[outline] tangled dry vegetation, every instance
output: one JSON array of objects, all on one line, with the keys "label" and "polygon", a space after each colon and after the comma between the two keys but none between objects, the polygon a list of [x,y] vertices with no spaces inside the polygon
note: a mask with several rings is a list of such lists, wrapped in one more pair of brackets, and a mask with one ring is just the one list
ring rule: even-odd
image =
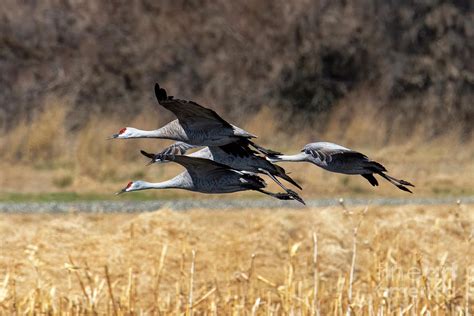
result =
[{"label": "tangled dry vegetation", "polygon": [[473,233],[474,212],[471,205],[376,207],[346,209],[342,207],[300,210],[266,210],[254,209],[227,211],[192,210],[187,212],[161,211],[142,214],[123,214],[3,215],[0,224],[1,251],[0,262],[0,314],[67,314],[164,315],[168,314],[203,315],[319,315],[467,315],[473,312],[474,290]]},{"label": "tangled dry vegetation", "polygon": [[[71,132],[96,117],[118,115],[122,118],[132,117],[152,102],[151,89],[156,79],[173,94],[210,105],[240,124],[266,105],[281,113],[279,121],[285,129],[304,126],[320,132],[325,130],[327,120],[342,108],[344,113],[337,118],[341,126],[360,123],[355,114],[367,119],[377,118],[377,132],[388,138],[411,137],[420,131],[427,138],[443,135],[449,129],[458,129],[458,138],[466,140],[473,135],[473,112],[471,104],[474,80],[471,57],[474,50],[473,5],[469,0],[445,1],[309,1],[290,2],[279,0],[231,2],[222,0],[196,2],[180,1],[89,2],[85,1],[61,2],[45,0],[38,3],[5,0],[0,3],[0,101],[0,129],[9,129],[23,119],[31,121],[47,106],[45,99],[52,97],[69,99],[71,106],[67,128]],[[375,135],[368,130],[368,137]]]}]

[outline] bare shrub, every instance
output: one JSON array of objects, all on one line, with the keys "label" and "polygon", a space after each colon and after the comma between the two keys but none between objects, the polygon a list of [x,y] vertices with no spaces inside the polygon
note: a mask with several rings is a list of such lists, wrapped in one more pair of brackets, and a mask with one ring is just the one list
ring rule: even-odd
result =
[{"label": "bare shrub", "polygon": [[[153,84],[157,80],[173,94],[214,107],[233,121],[242,122],[268,104],[296,124],[281,123],[286,133],[296,126],[316,128],[320,132],[324,130],[336,107],[348,113],[376,113],[379,120],[385,124],[388,140],[413,136],[412,126],[424,125],[418,132],[428,139],[439,136],[457,125],[463,142],[472,138],[473,109],[471,105],[474,74],[470,66],[473,49],[472,4],[468,1],[443,2],[437,1],[360,1],[356,3],[344,1],[246,1],[242,3],[223,1],[206,1],[198,5],[185,1],[164,1],[157,4],[147,0],[118,4],[106,2],[58,2],[47,0],[38,3],[7,0],[0,5],[1,52],[0,67],[0,123],[10,127],[23,120],[28,122],[37,115],[46,95],[66,96],[73,100],[67,126],[72,131],[85,125],[90,118],[115,114],[122,118],[133,117],[146,106],[155,103],[152,91]],[[370,108],[359,109],[351,104],[350,96],[362,91],[378,99]]]}]

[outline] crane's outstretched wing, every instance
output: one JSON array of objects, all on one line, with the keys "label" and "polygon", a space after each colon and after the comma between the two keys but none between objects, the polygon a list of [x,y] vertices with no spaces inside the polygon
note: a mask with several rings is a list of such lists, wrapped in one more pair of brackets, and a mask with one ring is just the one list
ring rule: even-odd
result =
[{"label": "crane's outstretched wing", "polygon": [[246,157],[255,156],[259,153],[250,148],[249,146],[249,142],[245,140],[241,140],[226,145],[220,146],[219,147],[221,150],[230,155],[243,158]]},{"label": "crane's outstretched wing", "polygon": [[192,101],[175,99],[171,96],[168,96],[166,90],[160,87],[157,82],[155,85],[155,94],[159,104],[174,113],[182,125],[199,125],[203,127],[214,128],[219,127],[232,128],[234,127],[222,118],[214,111],[208,108],[202,106]]}]

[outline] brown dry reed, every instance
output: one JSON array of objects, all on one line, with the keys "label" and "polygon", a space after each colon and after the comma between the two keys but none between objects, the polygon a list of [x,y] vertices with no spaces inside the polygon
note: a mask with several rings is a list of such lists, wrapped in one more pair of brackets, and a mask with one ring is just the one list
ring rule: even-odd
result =
[{"label": "brown dry reed", "polygon": [[473,246],[473,206],[460,204],[440,206],[361,207],[353,208],[339,207],[299,210],[274,210],[254,209],[226,211],[193,210],[185,212],[176,212],[164,209],[157,212],[141,214],[105,214],[23,215],[19,214],[3,215],[0,227],[2,246],[0,260],[0,314],[93,315],[404,315],[471,315],[473,311],[474,275]]},{"label": "brown dry reed", "polygon": [[[181,169],[173,164],[145,167],[147,160],[139,154],[140,148],[153,153],[159,151],[172,142],[164,140],[106,140],[114,133],[126,126],[152,130],[162,125],[172,116],[165,110],[157,107],[147,108],[130,118],[109,117],[98,115],[91,119],[83,126],[75,129],[70,126],[72,113],[68,99],[47,98],[45,109],[32,119],[30,124],[23,122],[6,131],[0,139],[0,166],[2,173],[0,184],[2,191],[19,192],[68,191],[108,193],[118,189],[130,180],[144,179],[151,181],[160,181],[176,175]],[[372,125],[367,118],[355,115],[353,121],[343,129],[339,123],[344,121],[344,113],[336,111],[325,132],[321,135],[310,129],[306,129],[297,134],[290,134],[282,127],[279,115],[267,107],[263,107],[260,111],[241,126],[260,136],[256,141],[260,144],[287,153],[297,153],[306,143],[317,141],[331,141],[359,150],[385,165],[393,175],[417,184],[417,194],[431,195],[436,194],[452,194],[467,195],[473,193],[474,179],[468,175],[473,173],[474,146],[473,142],[459,143],[456,135],[446,135],[427,143],[422,138],[415,137],[387,143],[384,139],[384,132],[377,133],[375,128],[383,130],[383,124]],[[400,193],[388,184],[383,182],[379,188],[373,188],[362,178],[331,174],[306,164],[282,164],[305,189],[305,193],[319,196],[349,193],[367,195],[375,192],[379,195],[396,195]],[[363,97],[353,98],[363,107]]]}]

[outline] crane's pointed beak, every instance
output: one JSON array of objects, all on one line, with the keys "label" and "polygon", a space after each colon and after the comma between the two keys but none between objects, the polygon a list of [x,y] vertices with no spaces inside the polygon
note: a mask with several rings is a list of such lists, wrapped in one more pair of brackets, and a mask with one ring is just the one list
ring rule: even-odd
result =
[{"label": "crane's pointed beak", "polygon": [[112,136],[107,138],[109,140],[118,138],[119,134],[113,134]]},{"label": "crane's pointed beak", "polygon": [[126,189],[123,189],[115,193],[115,195],[119,195],[124,193],[127,192]]}]

